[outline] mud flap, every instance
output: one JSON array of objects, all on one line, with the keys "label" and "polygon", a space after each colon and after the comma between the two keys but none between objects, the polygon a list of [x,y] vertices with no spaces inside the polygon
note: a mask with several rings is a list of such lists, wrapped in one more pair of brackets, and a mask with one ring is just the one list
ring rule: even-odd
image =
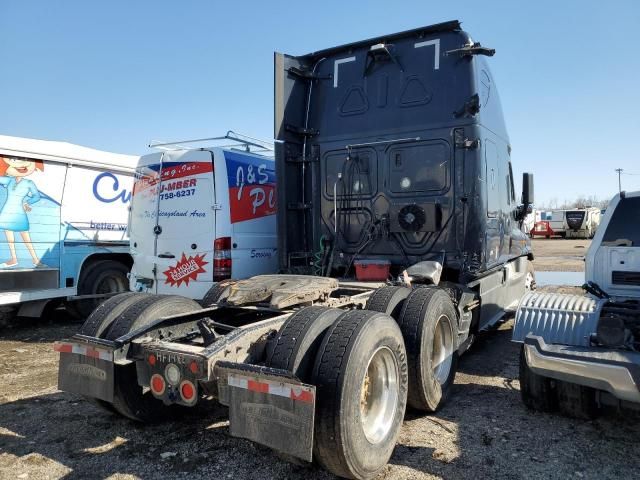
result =
[{"label": "mud flap", "polygon": [[84,343],[71,341],[69,342],[56,342],[53,349],[60,353],[58,380],[58,389],[65,391],[79,394],[113,403],[114,387],[114,373],[113,350],[107,347],[99,347]]},{"label": "mud flap", "polygon": [[219,397],[220,402],[229,406],[230,432],[232,436],[248,439],[281,452],[309,462],[312,462],[315,401],[315,387],[301,382],[287,371],[229,362],[218,362],[215,371],[218,379]]}]

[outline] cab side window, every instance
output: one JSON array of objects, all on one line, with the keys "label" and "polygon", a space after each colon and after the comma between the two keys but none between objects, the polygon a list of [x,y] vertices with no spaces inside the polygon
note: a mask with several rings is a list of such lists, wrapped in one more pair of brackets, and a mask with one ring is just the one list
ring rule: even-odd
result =
[{"label": "cab side window", "polygon": [[499,215],[500,207],[501,191],[504,187],[501,188],[502,180],[500,180],[499,165],[499,159],[496,144],[489,140],[486,140],[485,145],[485,163],[486,169],[485,174],[487,198],[487,217],[495,217]]}]

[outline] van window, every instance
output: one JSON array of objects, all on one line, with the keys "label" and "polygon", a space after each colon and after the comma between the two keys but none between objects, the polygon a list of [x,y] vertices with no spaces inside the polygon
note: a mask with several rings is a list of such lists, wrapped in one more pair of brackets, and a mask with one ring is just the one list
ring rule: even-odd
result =
[{"label": "van window", "polygon": [[640,197],[624,198],[618,204],[613,213],[603,237],[603,243],[608,242],[614,242],[621,246],[627,246],[640,247]]}]

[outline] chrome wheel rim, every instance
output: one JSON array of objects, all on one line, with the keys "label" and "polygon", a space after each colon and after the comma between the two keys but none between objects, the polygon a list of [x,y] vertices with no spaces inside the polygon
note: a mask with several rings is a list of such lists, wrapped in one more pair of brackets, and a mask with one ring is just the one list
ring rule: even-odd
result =
[{"label": "chrome wheel rim", "polygon": [[381,347],[370,357],[362,384],[360,400],[360,419],[365,436],[370,443],[375,444],[380,443],[388,434],[393,424],[397,407],[399,392],[399,368],[395,357],[389,347]]},{"label": "chrome wheel rim", "polygon": [[447,380],[449,376],[451,368],[453,356],[453,339],[451,331],[451,324],[448,316],[442,315],[438,320],[435,327],[431,361],[434,376],[440,385],[443,385]]}]

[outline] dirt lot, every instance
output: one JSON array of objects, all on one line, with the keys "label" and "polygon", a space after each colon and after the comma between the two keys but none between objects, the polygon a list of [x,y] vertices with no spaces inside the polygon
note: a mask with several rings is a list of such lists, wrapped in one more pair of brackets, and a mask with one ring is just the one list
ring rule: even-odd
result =
[{"label": "dirt lot", "polygon": [[[52,350],[52,342],[73,334],[79,326],[70,322],[62,311],[48,319],[0,332],[0,479],[51,478],[79,479],[90,478],[128,479],[173,478],[286,478],[311,480],[333,477],[317,468],[292,465],[281,460],[268,449],[229,436],[225,409],[213,404],[200,407],[181,421],[143,427],[106,413],[80,397],[56,390],[57,355]],[[452,398],[440,412],[431,416],[407,414],[396,451],[380,479],[470,478],[638,478],[640,431],[640,420],[609,412],[598,420],[587,422],[528,412],[520,402],[518,375],[518,346],[510,342],[511,322],[506,322],[494,331],[483,334],[469,352],[461,360]],[[539,260],[548,241],[542,241],[543,247],[535,246]]]},{"label": "dirt lot", "polygon": [[534,264],[536,271],[584,271],[584,257],[592,240],[572,239],[562,239],[558,238],[546,239],[535,238],[532,242],[532,246],[534,254]]}]

